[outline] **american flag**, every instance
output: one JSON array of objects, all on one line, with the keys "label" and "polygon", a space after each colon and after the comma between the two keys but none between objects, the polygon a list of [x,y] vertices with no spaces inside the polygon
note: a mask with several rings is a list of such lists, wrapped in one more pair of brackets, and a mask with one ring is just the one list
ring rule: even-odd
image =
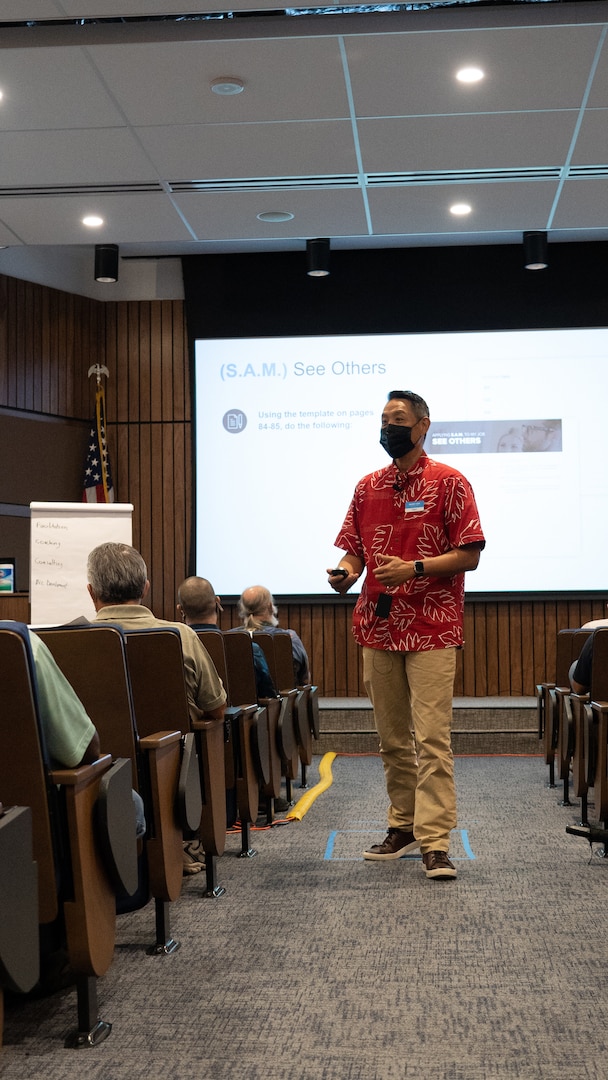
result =
[{"label": "american flag", "polygon": [[103,387],[99,386],[96,393],[96,415],[91,425],[85,471],[82,501],[88,502],[105,503],[114,502],[114,493],[107,447],[106,442],[105,419],[105,397]]}]

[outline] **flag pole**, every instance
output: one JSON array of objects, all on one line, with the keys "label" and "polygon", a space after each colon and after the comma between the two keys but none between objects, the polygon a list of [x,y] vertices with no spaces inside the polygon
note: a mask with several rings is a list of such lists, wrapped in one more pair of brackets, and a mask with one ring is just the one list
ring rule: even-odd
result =
[{"label": "flag pole", "polygon": [[108,485],[108,479],[107,462],[105,456],[106,441],[105,436],[105,396],[102,381],[102,375],[109,378],[109,369],[104,365],[97,363],[90,366],[88,370],[88,377],[96,375],[96,398],[95,421],[97,432],[97,441],[102,457],[100,464],[103,489],[105,502],[111,501]]}]

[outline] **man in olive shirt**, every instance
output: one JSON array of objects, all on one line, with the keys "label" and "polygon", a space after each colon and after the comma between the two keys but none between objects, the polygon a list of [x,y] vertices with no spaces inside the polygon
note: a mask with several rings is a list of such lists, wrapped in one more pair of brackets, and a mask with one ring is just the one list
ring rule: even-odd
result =
[{"label": "man in olive shirt", "polygon": [[[128,630],[174,627],[180,632],[188,701],[200,710],[205,718],[223,719],[227,698],[224,688],[211,659],[195,631],[185,624],[158,619],[143,603],[150,588],[145,560],[137,550],[126,544],[107,542],[96,547],[89,555],[87,564],[88,590],[96,610],[96,620],[113,622]],[[184,844],[184,874],[199,873],[204,867],[204,852],[199,839]]]},{"label": "man in olive shirt", "polygon": [[158,619],[143,603],[150,588],[146,565],[141,555],[130,545],[109,542],[98,546],[89,554],[87,566],[88,590],[96,610],[96,621],[108,621],[116,623],[126,629],[146,629],[173,627],[179,631],[181,638],[188,698],[207,717],[222,719],[225,711],[226,693],[210,657],[195,631],[185,624]]}]

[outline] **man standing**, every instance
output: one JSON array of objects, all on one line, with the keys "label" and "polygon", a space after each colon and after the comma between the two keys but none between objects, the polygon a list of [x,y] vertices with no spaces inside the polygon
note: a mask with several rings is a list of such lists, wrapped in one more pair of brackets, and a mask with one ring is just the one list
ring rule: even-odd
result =
[{"label": "man standing", "polygon": [[427,878],[456,878],[456,870],[448,856],[450,832],[456,826],[456,804],[451,736],[452,703],[457,649],[463,645],[464,571],[476,569],[485,542],[472,489],[460,472],[427,457],[422,446],[430,424],[428,405],[411,391],[391,391],[382,415],[381,444],[393,460],[389,466],[366,476],[357,485],[347,516],[334,544],[345,551],[337,572],[328,571],[331,588],[343,595],[366,569],[366,578],[354,611],[353,634],[363,649],[364,683],[373,707],[389,799],[387,837],[364,852],[364,859],[390,861],[420,848]]}]

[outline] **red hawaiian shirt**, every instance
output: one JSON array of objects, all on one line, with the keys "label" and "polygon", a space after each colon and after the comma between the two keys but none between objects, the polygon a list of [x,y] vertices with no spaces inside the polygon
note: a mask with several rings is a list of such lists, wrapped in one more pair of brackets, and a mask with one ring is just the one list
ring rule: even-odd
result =
[{"label": "red hawaiian shirt", "polygon": [[[420,651],[463,646],[464,573],[449,578],[429,577],[417,578],[395,587],[381,586],[374,576],[375,554],[389,554],[408,560],[423,560],[472,543],[484,546],[485,542],[471,485],[461,473],[423,454],[407,474],[400,472],[394,464],[366,476],[357,484],[351,504],[335,544],[340,549],[364,559],[367,575],[354,610],[353,633],[359,645],[391,651]],[[374,613],[380,592],[393,596],[389,616],[382,618]]]}]

